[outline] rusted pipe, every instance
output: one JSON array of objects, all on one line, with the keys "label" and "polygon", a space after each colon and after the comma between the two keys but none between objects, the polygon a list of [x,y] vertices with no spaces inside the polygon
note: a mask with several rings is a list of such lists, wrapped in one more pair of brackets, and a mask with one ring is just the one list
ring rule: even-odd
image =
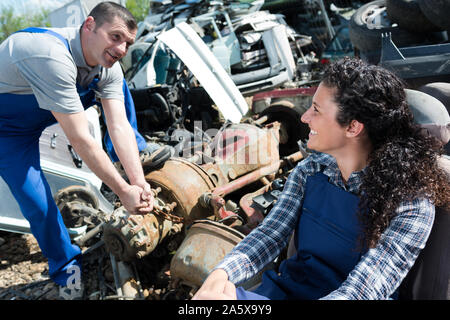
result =
[{"label": "rusted pipe", "polygon": [[298,151],[294,153],[288,156],[287,156],[280,160],[280,167],[283,167],[287,164],[292,164],[298,162],[305,157],[304,156],[302,152],[303,151]]},{"label": "rusted pipe", "polygon": [[269,118],[266,114],[265,116],[259,118],[253,121],[253,125],[254,124],[260,125],[266,122]]},{"label": "rusted pipe", "polygon": [[204,193],[199,199],[200,202],[202,206],[206,207],[210,207],[213,209],[214,213],[215,216],[220,219],[223,219],[227,217],[236,215],[234,212],[226,210],[225,205],[225,201],[221,196],[212,194],[213,193]]},{"label": "rusted pipe", "polygon": [[280,161],[279,161],[267,166],[263,167],[241,177],[227,184],[218,187],[214,189],[212,193],[216,195],[224,196],[233,192],[245,186],[250,184],[271,173],[275,172],[279,169]]},{"label": "rusted pipe", "polygon": [[102,229],[105,223],[103,222],[101,222],[101,223],[92,229],[79,239],[75,241],[78,246],[83,247],[86,242],[90,239],[92,238],[102,231]]}]

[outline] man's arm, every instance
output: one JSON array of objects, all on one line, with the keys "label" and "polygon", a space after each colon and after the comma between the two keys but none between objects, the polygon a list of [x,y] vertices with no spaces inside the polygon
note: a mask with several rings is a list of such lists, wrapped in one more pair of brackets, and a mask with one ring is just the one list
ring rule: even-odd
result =
[{"label": "man's arm", "polygon": [[58,121],[69,140],[71,144],[88,166],[105,184],[109,186],[114,193],[118,195],[125,208],[132,214],[144,214],[150,212],[151,209],[146,201],[142,197],[142,187],[130,185],[122,178],[115,168],[107,155],[91,135],[89,131],[88,122],[84,112],[70,113],[72,114],[61,113],[52,111],[53,116]]},{"label": "man's arm", "polygon": [[131,184],[139,186],[144,189],[143,198],[144,200],[148,200],[150,207],[153,208],[153,196],[150,189],[150,186],[145,179],[141,162],[139,158],[139,153],[134,132],[130,124],[127,119],[123,102],[115,99],[101,99],[102,105],[106,120],[107,129],[110,135],[114,148]]}]

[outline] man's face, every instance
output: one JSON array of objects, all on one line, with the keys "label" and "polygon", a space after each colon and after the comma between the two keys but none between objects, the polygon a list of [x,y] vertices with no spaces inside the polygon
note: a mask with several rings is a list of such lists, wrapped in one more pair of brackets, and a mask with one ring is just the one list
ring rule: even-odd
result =
[{"label": "man's face", "polygon": [[335,120],[338,112],[338,107],[334,99],[334,89],[326,87],[322,84],[320,84],[313,98],[312,106],[301,116],[301,121],[309,125],[310,129],[309,138],[307,145],[309,149],[330,154],[334,156],[338,155],[343,149],[346,143],[346,127],[343,127]]},{"label": "man's face", "polygon": [[129,30],[125,23],[122,19],[115,17],[111,23],[105,22],[99,27],[95,25],[95,22],[92,17],[88,17],[85,23],[86,32],[84,34],[86,37],[86,48],[82,48],[87,64],[91,66],[100,65],[106,68],[110,68],[116,62],[126,55],[130,45],[133,44],[135,39],[137,30]]}]

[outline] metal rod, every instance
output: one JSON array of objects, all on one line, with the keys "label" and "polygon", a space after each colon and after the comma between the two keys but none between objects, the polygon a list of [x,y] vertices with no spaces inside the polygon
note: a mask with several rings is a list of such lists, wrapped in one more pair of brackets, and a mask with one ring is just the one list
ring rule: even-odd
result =
[{"label": "metal rod", "polygon": [[82,255],[86,255],[96,249],[102,246],[103,244],[104,246],[104,242],[103,240],[99,240],[99,241],[84,251],[83,250]]},{"label": "metal rod", "polygon": [[110,257],[113,273],[115,285],[116,286],[117,296],[122,296],[123,294],[121,286],[119,282],[119,278],[120,279],[117,267],[117,263],[115,258],[110,252]]},{"label": "metal rod", "polygon": [[78,245],[81,247],[90,239],[96,235],[101,231],[101,229],[105,223],[106,222],[103,222],[98,225],[85,234],[85,235],[76,241],[77,245]]}]

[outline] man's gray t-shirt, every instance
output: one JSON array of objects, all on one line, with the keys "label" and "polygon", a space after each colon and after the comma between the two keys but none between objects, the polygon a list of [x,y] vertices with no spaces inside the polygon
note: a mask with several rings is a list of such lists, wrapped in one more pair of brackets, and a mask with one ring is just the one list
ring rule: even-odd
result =
[{"label": "man's gray t-shirt", "polygon": [[0,44],[0,93],[21,94],[34,94],[39,104],[40,108],[63,113],[72,113],[79,112],[84,110],[77,91],[76,84],[86,87],[99,74],[99,80],[96,92],[97,98],[124,100],[122,88],[123,84],[123,74],[119,63],[115,63],[110,69],[97,66],[93,68],[87,65],[82,52],[79,28],[49,28],[68,40],[71,51],[71,54],[61,40],[50,34],[20,32],[12,35]]}]

